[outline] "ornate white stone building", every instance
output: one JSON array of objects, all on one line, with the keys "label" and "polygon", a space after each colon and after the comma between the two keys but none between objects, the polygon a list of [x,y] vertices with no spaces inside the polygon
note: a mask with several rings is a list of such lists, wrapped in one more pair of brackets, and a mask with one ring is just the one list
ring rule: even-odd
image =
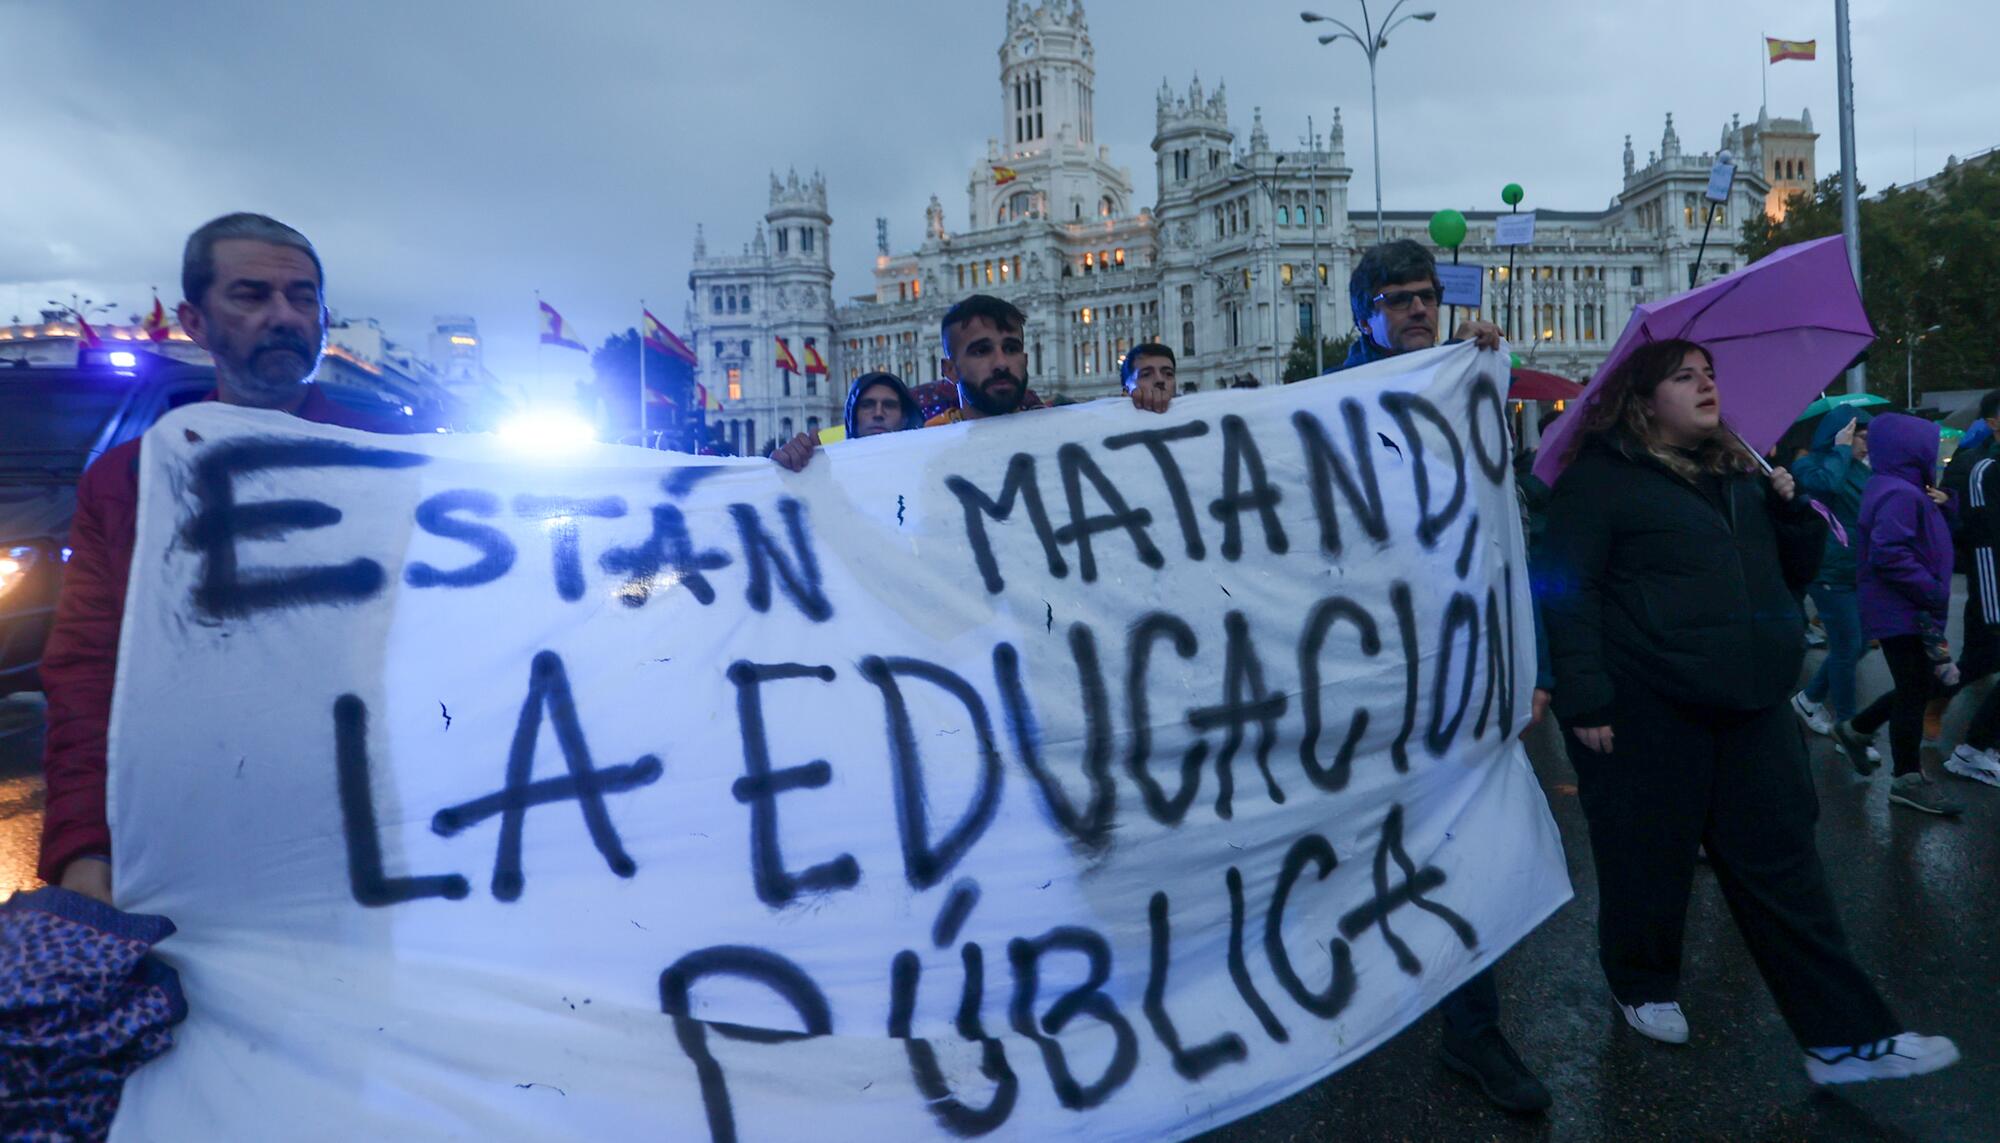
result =
[{"label": "ornate white stone building", "polygon": [[[954,231],[934,194],[919,248],[895,254],[879,239],[872,291],[836,305],[828,256],[831,226],[823,178],[771,177],[770,209],[739,256],[710,256],[698,229],[687,320],[700,360],[697,377],[724,406],[709,418],[739,450],[759,453],[792,433],[840,423],[848,382],[865,371],[887,369],[914,385],[939,378],[938,322],[951,303],[972,292],[996,293],[1027,312],[1030,384],[1046,398],[1099,396],[1116,391],[1118,360],[1136,342],[1161,340],[1177,351],[1183,389],[1276,382],[1295,336],[1308,329],[1337,336],[1351,329],[1346,284],[1353,263],[1377,237],[1371,208],[1350,213],[1344,131],[1338,110],[1324,136],[1292,148],[1273,144],[1258,108],[1240,142],[1221,86],[1159,87],[1152,147],[1158,190],[1154,205],[1136,206],[1130,176],[1094,138],[1094,53],[1080,0],[1009,1],[999,59],[1001,132],[969,174],[964,228]],[[1715,153],[1684,150],[1670,113],[1658,148],[1640,165],[1626,137],[1623,186],[1604,210],[1539,210],[1535,244],[1516,248],[1509,310],[1507,249],[1493,245],[1496,212],[1470,211],[1461,259],[1486,267],[1483,316],[1504,325],[1517,350],[1541,368],[1583,379],[1600,363],[1635,304],[1685,288],[1706,217],[1705,191]],[[1756,123],[1724,125],[1716,144],[1735,155],[1739,172],[1729,201],[1716,207],[1702,277],[1733,269],[1740,224],[1815,179],[1812,119],[1774,120],[1761,113]],[[808,338],[830,366],[829,378],[783,373],[775,366],[780,336],[804,365]],[[1384,212],[1387,236],[1428,241],[1429,210]]]}]

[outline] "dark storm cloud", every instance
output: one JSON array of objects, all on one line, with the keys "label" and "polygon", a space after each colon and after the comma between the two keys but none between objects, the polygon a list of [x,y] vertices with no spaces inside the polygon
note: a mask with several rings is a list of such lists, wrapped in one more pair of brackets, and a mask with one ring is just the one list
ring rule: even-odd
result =
[{"label": "dark storm cloud", "polygon": [[[336,309],[380,318],[393,334],[418,342],[432,313],[471,312],[482,322],[494,371],[518,376],[535,368],[533,291],[538,288],[593,340],[635,323],[638,297],[678,324],[696,222],[705,223],[711,253],[738,250],[765,209],[769,171],[822,169],[828,179],[839,296],[868,291],[876,216],[887,216],[897,250],[917,243],[928,196],[938,194],[954,230],[965,226],[967,170],[1001,128],[996,53],[1005,26],[1003,0],[585,4],[429,2],[316,5],[35,3],[2,6],[13,48],[0,78],[8,192],[0,197],[0,313],[25,312],[70,288],[141,310],[150,284],[175,301],[179,245],[193,225],[229,209],[260,209],[300,226],[323,248]],[[1822,173],[1838,166],[1831,5],[1817,0],[1623,0],[1619,3],[1432,1],[1437,21],[1403,28],[1380,58],[1386,195],[1391,208],[1491,207],[1502,182],[1522,181],[1534,206],[1600,208],[1618,191],[1621,139],[1629,132],[1643,162],[1671,109],[1687,149],[1708,150],[1730,114],[1756,115],[1759,33],[1820,40],[1820,60],[1771,70],[1773,113],[1814,112]],[[1297,1],[1099,0],[1085,5],[1097,53],[1097,133],[1133,175],[1140,205],[1152,202],[1154,99],[1161,80],[1225,82],[1239,137],[1260,105],[1273,142],[1284,146],[1343,108],[1355,215],[1372,208],[1366,69],[1352,44],[1321,48],[1297,18]],[[1855,0],[1861,178],[1874,187],[1911,177],[1913,125],[1919,174],[1993,143],[2000,86],[1977,53],[1982,4]],[[1352,16],[1354,0],[1311,0],[1331,15]],[[1952,75],[1950,100],[1922,77]]]}]

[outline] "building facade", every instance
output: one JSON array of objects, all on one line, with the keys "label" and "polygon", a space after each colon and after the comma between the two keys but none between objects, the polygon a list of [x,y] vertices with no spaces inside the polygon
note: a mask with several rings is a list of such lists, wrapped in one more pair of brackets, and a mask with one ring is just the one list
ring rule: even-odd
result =
[{"label": "building facade", "polygon": [[[696,377],[723,406],[710,416],[737,450],[755,454],[796,432],[839,423],[847,385],[865,371],[888,370],[914,385],[939,378],[939,320],[954,300],[978,291],[1005,297],[1028,314],[1029,383],[1046,398],[1088,399],[1118,391],[1118,362],[1132,344],[1160,340],[1176,350],[1183,390],[1276,382],[1300,332],[1339,336],[1352,328],[1346,285],[1354,262],[1377,238],[1373,211],[1351,214],[1342,118],[1296,146],[1274,145],[1258,108],[1240,139],[1222,85],[1159,88],[1152,148],[1158,188],[1154,204],[1136,205],[1130,176],[1094,138],[1094,53],[1080,0],[1009,1],[998,60],[1001,131],[969,174],[963,229],[953,230],[936,195],[928,205],[921,246],[898,254],[880,245],[870,291],[835,305],[828,251],[831,227],[822,177],[772,179],[769,210],[740,255],[710,256],[698,229],[687,320],[701,358]],[[1684,149],[1669,113],[1659,145],[1641,166],[1627,136],[1622,187],[1604,210],[1539,210],[1534,244],[1506,249],[1494,244],[1497,212],[1470,211],[1460,258],[1484,267],[1481,316],[1503,325],[1517,351],[1541,368],[1583,379],[1600,363],[1636,304],[1687,289],[1705,223],[1711,229],[1699,276],[1705,281],[1735,268],[1739,226],[1815,179],[1811,117],[1777,121],[1760,112],[1757,122],[1724,124],[1713,152]],[[832,384],[777,369],[780,336],[795,352],[810,337],[831,368]],[[1384,211],[1384,235],[1428,243],[1429,211]],[[1703,196],[1718,151],[1734,155],[1738,171],[1728,202],[1710,205]]]}]

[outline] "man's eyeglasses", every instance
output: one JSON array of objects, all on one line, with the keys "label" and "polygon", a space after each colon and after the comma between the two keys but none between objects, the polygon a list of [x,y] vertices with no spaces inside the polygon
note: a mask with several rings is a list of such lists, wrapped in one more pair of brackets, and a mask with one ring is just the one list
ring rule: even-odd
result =
[{"label": "man's eyeglasses", "polygon": [[1411,291],[1401,290],[1377,294],[1370,300],[1374,304],[1378,304],[1387,312],[1400,314],[1408,311],[1414,302],[1420,301],[1429,309],[1437,309],[1441,300],[1440,292],[1433,287]]}]

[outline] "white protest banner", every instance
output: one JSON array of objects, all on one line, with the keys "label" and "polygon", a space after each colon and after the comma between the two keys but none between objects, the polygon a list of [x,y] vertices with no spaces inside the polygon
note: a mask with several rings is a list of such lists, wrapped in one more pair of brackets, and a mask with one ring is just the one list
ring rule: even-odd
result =
[{"label": "white protest banner", "polygon": [[1536,211],[1527,211],[1495,215],[1495,246],[1531,245],[1534,240],[1536,224]]},{"label": "white protest banner", "polygon": [[1158,417],[1115,400],[838,444],[794,476],[772,465],[606,447],[539,464],[484,436],[378,437],[215,404],[181,409],[149,433],[111,736],[109,797],[119,905],[178,923],[162,952],[180,971],[192,1008],[172,1050],[127,1083],[113,1139],[825,1139],[1186,1137],[1279,1100],[1363,1055],[1499,956],[1569,897],[1557,833],[1516,735],[1528,716],[1535,640],[1502,404],[1507,363],[1466,343],[1284,388],[1192,394]]}]

